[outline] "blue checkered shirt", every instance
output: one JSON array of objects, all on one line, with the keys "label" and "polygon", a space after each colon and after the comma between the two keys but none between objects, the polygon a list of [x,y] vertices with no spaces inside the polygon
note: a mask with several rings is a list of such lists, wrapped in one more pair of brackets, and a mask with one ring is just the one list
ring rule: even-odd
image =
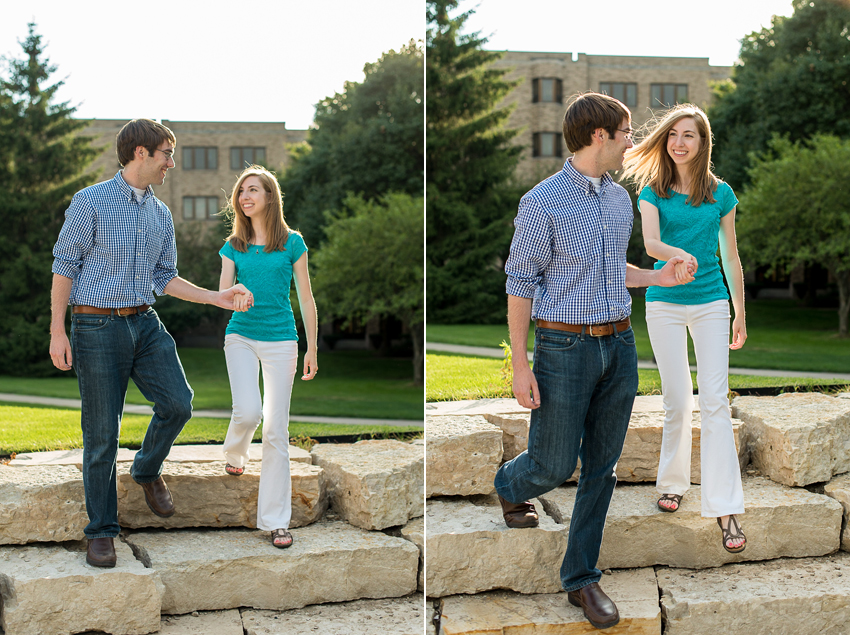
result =
[{"label": "blue checkered shirt", "polygon": [[124,308],[155,303],[153,291],[162,296],[165,286],[177,275],[176,262],[177,257],[173,221],[168,207],[155,197],[152,188],[148,187],[141,201],[137,202],[134,192],[119,171],[113,179],[85,188],[76,194],[65,214],[65,221],[53,251],[54,261],[52,272],[73,279],[69,304],[86,305],[104,308]]},{"label": "blue checkered shirt", "polygon": [[505,268],[507,275],[506,291],[510,295],[533,299],[532,318],[575,324],[601,324],[622,320],[631,314],[631,299],[625,285],[627,248],[634,218],[631,201],[625,189],[615,183],[607,173],[603,175],[598,191],[589,180],[573,168],[569,159],[561,171],[542,181],[521,199],[515,222],[515,231]]}]

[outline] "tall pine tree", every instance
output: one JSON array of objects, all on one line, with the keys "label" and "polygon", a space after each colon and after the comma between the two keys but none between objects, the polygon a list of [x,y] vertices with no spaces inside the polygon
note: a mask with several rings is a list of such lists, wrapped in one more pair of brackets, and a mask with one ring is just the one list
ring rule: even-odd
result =
[{"label": "tall pine tree", "polygon": [[508,252],[518,194],[508,183],[513,175],[521,149],[509,142],[518,133],[503,126],[511,111],[495,107],[517,84],[504,80],[504,71],[490,66],[501,54],[482,50],[488,40],[477,34],[460,33],[471,11],[450,17],[449,12],[457,9],[459,0],[427,0],[426,83],[427,87],[426,122],[427,127],[426,170],[427,213],[426,230],[428,320],[433,323],[504,322],[506,309],[503,264]]},{"label": "tall pine tree", "polygon": [[91,147],[91,139],[77,134],[87,122],[72,119],[75,108],[66,103],[55,103],[56,93],[64,82],[50,83],[50,77],[56,70],[45,56],[41,36],[36,33],[34,24],[29,24],[29,36],[22,42],[23,58],[8,60],[6,76],[0,79],[0,238],[0,322],[0,374],[42,376],[57,373],[49,358],[49,338],[52,249],[64,220],[64,212],[75,192],[91,183],[91,177],[84,172],[99,152]]}]

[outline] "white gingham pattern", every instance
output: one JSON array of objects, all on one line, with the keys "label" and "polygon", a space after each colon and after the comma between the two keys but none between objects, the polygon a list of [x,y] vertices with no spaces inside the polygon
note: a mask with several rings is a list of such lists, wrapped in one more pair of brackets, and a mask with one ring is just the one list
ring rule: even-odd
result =
[{"label": "white gingham pattern", "polygon": [[598,193],[588,179],[575,170],[568,159],[562,170],[538,184],[521,199],[515,222],[515,231],[505,268],[507,275],[506,292],[511,295],[533,299],[532,318],[574,324],[601,324],[622,320],[631,314],[631,299],[625,284],[627,247],[633,224],[632,204],[626,190],[615,183],[607,173],[603,175]]},{"label": "white gingham pattern", "polygon": [[69,304],[86,305],[104,308],[122,308],[155,303],[153,291],[162,296],[165,287],[176,275],[176,249],[173,221],[168,207],[155,197],[152,188],[148,187],[141,203],[137,202],[133,191],[119,171],[113,179],[85,188],[75,195],[65,215],[65,221],[53,251],[54,259],[52,272],[73,279]]}]

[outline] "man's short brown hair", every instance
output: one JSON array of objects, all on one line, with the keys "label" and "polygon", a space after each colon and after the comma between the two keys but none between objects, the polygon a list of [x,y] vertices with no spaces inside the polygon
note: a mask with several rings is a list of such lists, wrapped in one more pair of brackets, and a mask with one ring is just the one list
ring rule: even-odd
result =
[{"label": "man's short brown hair", "polygon": [[133,160],[135,149],[140,146],[145,147],[152,156],[156,150],[163,142],[169,142],[176,146],[176,138],[174,134],[168,127],[149,119],[136,119],[130,121],[122,127],[117,136],[117,152],[120,164],[124,167]]},{"label": "man's short brown hair", "polygon": [[574,153],[587,146],[591,145],[593,132],[600,128],[604,129],[613,137],[622,124],[623,119],[630,119],[630,113],[627,107],[621,102],[609,96],[593,92],[576,95],[568,106],[564,117],[563,128],[563,135],[569,151]]}]

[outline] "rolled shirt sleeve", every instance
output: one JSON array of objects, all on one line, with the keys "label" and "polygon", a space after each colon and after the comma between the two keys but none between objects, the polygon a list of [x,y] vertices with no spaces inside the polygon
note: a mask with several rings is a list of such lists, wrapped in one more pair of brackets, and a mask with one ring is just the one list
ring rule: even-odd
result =
[{"label": "rolled shirt sleeve", "polygon": [[505,269],[507,275],[506,288],[507,294],[519,297],[534,298],[537,289],[540,284],[543,272],[552,260],[552,247],[553,231],[551,217],[533,197],[525,196],[520,202],[514,224],[515,230],[510,249],[510,254],[506,262]]},{"label": "rolled shirt sleeve", "polygon": [[153,288],[157,295],[164,295],[164,290],[170,281],[178,275],[177,266],[177,255],[175,233],[173,222],[170,215],[167,215],[167,222],[166,235],[163,241],[161,254],[154,267],[152,274],[152,280]]},{"label": "rolled shirt sleeve", "polygon": [[91,249],[94,242],[95,232],[95,209],[87,199],[78,193],[73,199],[65,214],[65,221],[53,250],[54,260],[51,272],[73,279],[78,276],[84,259]]}]

